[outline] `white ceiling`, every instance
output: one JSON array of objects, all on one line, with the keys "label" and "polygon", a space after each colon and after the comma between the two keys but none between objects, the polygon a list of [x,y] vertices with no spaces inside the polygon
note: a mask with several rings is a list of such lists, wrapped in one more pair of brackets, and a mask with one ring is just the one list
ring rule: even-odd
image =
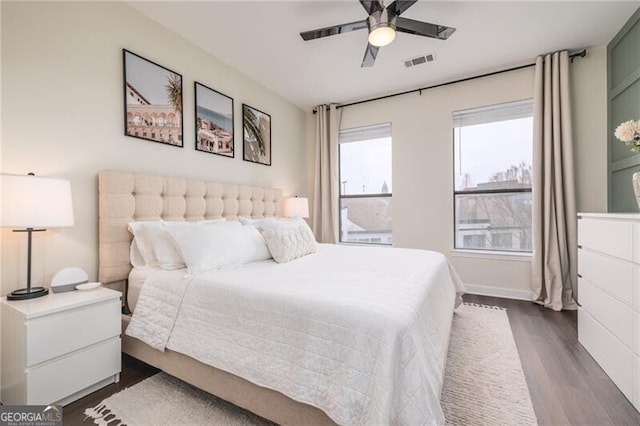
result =
[{"label": "white ceiling", "polygon": [[[391,45],[381,48],[373,68],[360,68],[367,41],[367,30],[361,30],[306,42],[298,34],[303,31],[364,19],[367,14],[357,0],[323,1],[236,1],[143,1],[129,2],[139,11],[179,34],[241,72],[306,110],[323,103],[344,103],[421,87],[533,62],[538,54],[563,49],[576,50],[586,47],[606,45],[640,5],[640,1],[549,1],[545,2],[419,1],[401,16],[454,27],[458,30],[446,41],[400,33]],[[435,53],[437,61],[410,68],[403,67],[404,60],[427,53]],[[215,88],[215,81],[209,81],[210,85]]]}]

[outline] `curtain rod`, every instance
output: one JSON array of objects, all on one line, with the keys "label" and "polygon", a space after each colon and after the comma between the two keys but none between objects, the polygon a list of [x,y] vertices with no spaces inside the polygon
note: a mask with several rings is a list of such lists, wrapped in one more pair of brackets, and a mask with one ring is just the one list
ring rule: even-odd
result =
[{"label": "curtain rod", "polygon": [[[499,74],[518,70],[535,66],[535,62],[528,64],[514,67],[474,76],[464,78],[443,83],[438,84],[391,94],[373,98],[353,102],[336,106],[337,109],[350,106],[389,98],[412,93],[417,92],[421,92],[425,90],[432,89],[458,83]],[[586,57],[586,49],[583,50],[569,55],[572,64],[576,57]],[[317,107],[313,109],[313,114],[317,114]]]}]

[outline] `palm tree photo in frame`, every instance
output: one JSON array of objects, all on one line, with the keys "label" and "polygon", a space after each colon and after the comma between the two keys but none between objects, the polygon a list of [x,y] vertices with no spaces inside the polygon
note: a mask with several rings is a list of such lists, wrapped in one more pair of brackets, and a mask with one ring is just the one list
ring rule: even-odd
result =
[{"label": "palm tree photo in frame", "polygon": [[243,103],[243,160],[271,166],[271,119],[270,115],[256,109]]},{"label": "palm tree photo in frame", "polygon": [[125,113],[125,135],[179,147],[183,147],[182,80],[182,76],[160,65],[143,58],[123,48]]},{"label": "palm tree photo in frame", "polygon": [[234,111],[233,99],[200,83],[194,82],[195,102],[196,150],[225,156],[234,158],[234,130],[233,109]]}]

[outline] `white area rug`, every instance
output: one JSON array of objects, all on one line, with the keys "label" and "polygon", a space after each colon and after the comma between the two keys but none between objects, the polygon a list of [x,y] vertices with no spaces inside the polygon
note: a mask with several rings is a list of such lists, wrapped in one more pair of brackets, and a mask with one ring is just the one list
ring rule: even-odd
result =
[{"label": "white area rug", "polygon": [[456,310],[449,347],[443,390],[441,396],[441,403],[448,425],[536,425],[537,421],[506,311],[501,308],[480,305],[466,304]]},{"label": "white area rug", "polygon": [[[499,425],[535,425],[537,422],[506,312],[499,308],[465,304],[456,311],[450,343],[442,397],[442,405],[448,425],[494,426]],[[94,420],[94,424],[114,426],[121,424],[133,425],[271,425],[272,423],[163,373],[159,373],[104,400],[96,407],[85,410],[85,414]]]}]

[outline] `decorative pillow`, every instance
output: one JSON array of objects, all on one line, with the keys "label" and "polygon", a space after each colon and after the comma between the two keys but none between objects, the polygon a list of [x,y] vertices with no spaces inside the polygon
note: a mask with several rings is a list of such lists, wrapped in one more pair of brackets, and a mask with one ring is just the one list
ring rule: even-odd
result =
[{"label": "decorative pillow", "polygon": [[260,232],[254,226],[203,226],[198,228],[194,227],[172,227],[165,228],[178,248],[190,273],[195,274],[221,268],[226,266],[270,259],[271,255]]},{"label": "decorative pillow", "polygon": [[312,232],[308,227],[300,226],[296,228],[284,228],[266,229],[261,232],[266,241],[269,250],[274,260],[279,263],[285,263],[300,257],[316,252],[316,242]]},{"label": "decorative pillow", "polygon": [[297,228],[301,226],[308,229],[311,234],[314,235],[307,223],[303,218],[299,217],[294,217],[292,218],[288,218],[275,220],[263,221],[254,224],[255,227],[262,231],[268,229],[293,229]]}]

